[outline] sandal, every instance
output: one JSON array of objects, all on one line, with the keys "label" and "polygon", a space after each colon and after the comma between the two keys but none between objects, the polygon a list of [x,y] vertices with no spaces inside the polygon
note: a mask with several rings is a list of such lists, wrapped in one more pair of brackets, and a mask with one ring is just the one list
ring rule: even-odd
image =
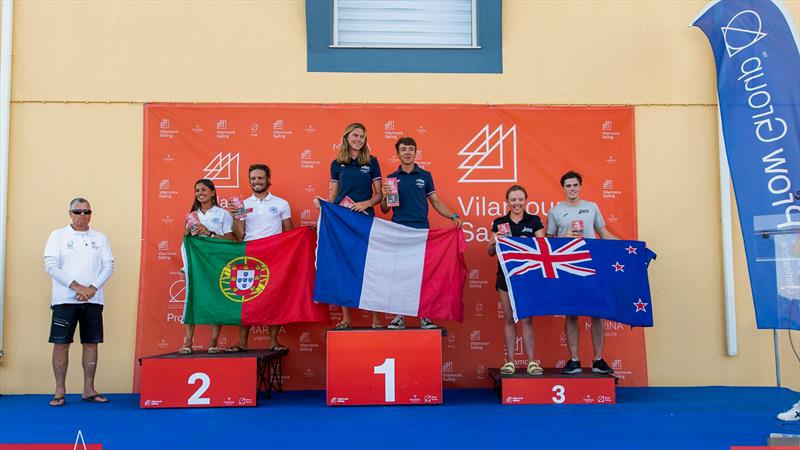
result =
[{"label": "sandal", "polygon": [[60,407],[65,405],[65,397],[58,397],[54,396],[49,402],[49,406],[56,407]]},{"label": "sandal", "polygon": [[513,374],[516,372],[516,368],[514,363],[512,362],[506,362],[500,369],[500,373],[502,374],[509,375]]},{"label": "sandal", "polygon": [[98,393],[87,397],[82,397],[82,400],[87,402],[96,403],[108,403],[109,399]]},{"label": "sandal", "polygon": [[214,346],[208,348],[207,353],[212,354],[218,354],[222,352],[222,349],[219,347]]},{"label": "sandal", "polygon": [[371,325],[372,329],[383,329],[384,327],[385,326],[381,323],[374,323]]},{"label": "sandal", "polygon": [[234,346],[224,349],[224,352],[228,353],[232,353],[247,352],[248,348],[237,345],[234,345]]},{"label": "sandal", "polygon": [[541,375],[543,374],[543,370],[537,361],[530,361],[527,365],[527,373],[531,375]]},{"label": "sandal", "polygon": [[274,344],[270,349],[271,351],[275,351],[276,352],[288,350],[288,347],[284,346],[280,344]]},{"label": "sandal", "polygon": [[185,338],[183,342],[183,346],[178,350],[178,354],[185,355],[192,354],[193,352],[192,345],[191,341],[190,341]]},{"label": "sandal", "polygon": [[351,324],[348,322],[341,321],[335,325],[335,329],[338,330],[343,330],[351,328]]}]

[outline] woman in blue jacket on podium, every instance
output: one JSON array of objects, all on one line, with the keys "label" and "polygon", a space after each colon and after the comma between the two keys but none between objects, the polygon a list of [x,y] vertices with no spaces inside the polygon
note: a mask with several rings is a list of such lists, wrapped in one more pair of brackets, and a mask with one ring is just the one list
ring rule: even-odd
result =
[{"label": "woman in blue jacket on podium", "polygon": [[[506,197],[510,212],[493,220],[492,227],[493,234],[487,249],[489,256],[496,256],[496,238],[505,236],[520,237],[545,237],[545,231],[540,216],[533,214],[528,214],[525,209],[527,202],[527,191],[521,185],[513,185],[507,190]],[[497,280],[495,286],[498,293],[503,310],[504,318],[504,336],[506,352],[505,363],[499,371],[503,374],[515,374],[514,352],[516,340],[516,325],[513,315],[505,276],[498,260]],[[535,339],[532,318],[528,317],[520,320],[522,327],[523,342],[527,358],[527,373],[533,375],[543,375],[543,370],[539,364],[534,358],[534,347]]]},{"label": "woman in blue jacket on podium", "polygon": [[[354,211],[374,216],[374,206],[380,203],[382,199],[381,184],[381,174],[378,159],[371,155],[367,142],[366,127],[360,123],[351,123],[346,128],[342,136],[337,157],[331,162],[330,170],[331,174],[329,196],[326,201],[348,208]],[[343,319],[336,325],[335,329],[346,329],[351,327],[351,315],[348,307],[342,307]],[[372,328],[384,328],[377,312],[372,312]],[[319,209],[319,196],[314,201],[314,205]]]}]

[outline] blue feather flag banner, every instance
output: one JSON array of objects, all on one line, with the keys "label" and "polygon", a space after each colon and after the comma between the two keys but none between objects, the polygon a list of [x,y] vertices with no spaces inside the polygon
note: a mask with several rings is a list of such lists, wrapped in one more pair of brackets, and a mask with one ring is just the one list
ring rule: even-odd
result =
[{"label": "blue feather flag banner", "polygon": [[651,260],[657,256],[641,241],[559,238],[542,238],[502,237],[497,239],[496,250],[507,284],[515,320],[532,316],[553,315],[583,315],[608,319],[634,326],[653,326],[653,308],[647,269]]},{"label": "blue feather flag banner", "polygon": [[720,145],[725,149],[738,209],[758,329],[800,329],[800,197],[800,49],[797,32],[782,2],[770,0],[723,0],[710,2],[693,22],[708,38],[716,64],[721,136]]}]

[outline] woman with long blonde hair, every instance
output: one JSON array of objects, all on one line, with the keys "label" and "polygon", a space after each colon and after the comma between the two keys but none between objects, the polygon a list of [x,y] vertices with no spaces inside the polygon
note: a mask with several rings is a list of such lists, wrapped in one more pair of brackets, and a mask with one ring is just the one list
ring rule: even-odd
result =
[{"label": "woman with long blonde hair", "polygon": [[[356,122],[350,124],[345,128],[337,157],[331,163],[330,169],[331,173],[329,195],[325,200],[348,208],[354,211],[374,216],[374,206],[380,203],[383,196],[381,190],[381,174],[379,164],[376,158],[370,154],[365,125]],[[351,317],[349,308],[343,306],[343,319],[336,325],[336,329],[345,329],[351,327]],[[377,312],[372,313],[372,328],[383,328],[382,323]],[[319,209],[319,196],[314,201],[314,205]]]}]

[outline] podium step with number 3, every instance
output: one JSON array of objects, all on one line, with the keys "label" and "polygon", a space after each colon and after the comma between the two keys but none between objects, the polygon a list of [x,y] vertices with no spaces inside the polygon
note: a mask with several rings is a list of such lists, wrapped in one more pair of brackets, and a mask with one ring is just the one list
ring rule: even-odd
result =
[{"label": "podium step with number 3", "polygon": [[615,404],[615,385],[618,379],[611,375],[597,374],[590,372],[572,375],[562,375],[558,369],[545,369],[544,375],[530,375],[524,372],[507,375],[500,373],[499,369],[489,369],[489,375],[494,380],[495,390],[500,392],[503,405],[514,404]]}]

